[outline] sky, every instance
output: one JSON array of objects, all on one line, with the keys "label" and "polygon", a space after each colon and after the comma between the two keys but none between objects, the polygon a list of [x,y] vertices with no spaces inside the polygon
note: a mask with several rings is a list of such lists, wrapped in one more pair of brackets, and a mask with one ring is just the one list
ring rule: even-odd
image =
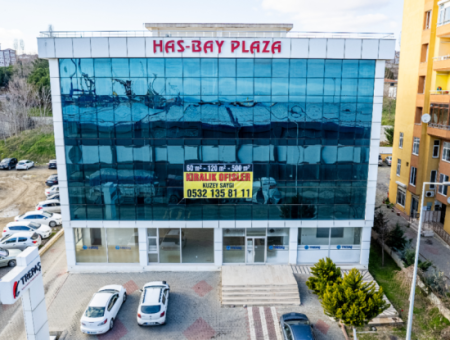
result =
[{"label": "sky", "polygon": [[56,31],[145,30],[144,23],[294,23],[293,31],[352,32],[373,32],[394,33],[398,40],[401,30],[403,0],[279,0],[137,0],[78,0],[74,1],[60,0],[22,0],[18,1],[0,0],[0,40],[1,48],[14,48],[14,39],[24,40],[24,53],[37,53],[37,39],[40,31],[46,31],[51,23]]}]

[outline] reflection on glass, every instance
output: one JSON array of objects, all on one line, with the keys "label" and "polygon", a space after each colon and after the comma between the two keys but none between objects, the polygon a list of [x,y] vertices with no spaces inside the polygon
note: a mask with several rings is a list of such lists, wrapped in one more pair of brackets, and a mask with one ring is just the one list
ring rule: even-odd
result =
[{"label": "reflection on glass", "polygon": [[185,236],[186,240],[186,245],[182,249],[182,263],[214,263],[214,229],[184,229]]},{"label": "reflection on glass", "polygon": [[74,228],[75,251],[77,263],[107,263],[107,254],[105,234],[105,229],[101,228]]},{"label": "reflection on glass", "polygon": [[331,240],[330,245],[361,245],[361,238],[362,228],[356,227],[347,227],[345,228],[331,228]]},{"label": "reflection on glass", "polygon": [[108,244],[108,263],[139,263],[138,231],[138,228],[106,228]]},{"label": "reflection on glass", "polygon": [[223,263],[245,263],[245,229],[225,229],[223,232]]},{"label": "reflection on glass", "polygon": [[289,237],[289,228],[269,228],[267,234],[267,263],[288,263]]},{"label": "reflection on glass", "polygon": [[174,229],[161,228],[159,231],[159,247],[160,263],[180,263],[180,246],[186,247],[186,238],[184,232],[179,229]]},{"label": "reflection on glass", "polygon": [[314,245],[329,246],[329,240],[330,228],[299,228],[298,233],[298,245]]},{"label": "reflection on glass", "polygon": [[[71,216],[75,220],[195,220],[240,219],[244,220],[291,219],[364,219],[365,195],[353,194],[352,187],[365,188],[368,173],[375,65],[373,60],[274,59],[160,58],[136,59],[118,58],[60,59],[61,96]],[[182,199],[182,165],[187,162],[254,163],[253,197],[247,200],[205,200],[199,201]],[[447,121],[447,111],[432,108],[433,122]],[[284,195],[291,188],[297,193]],[[177,205],[176,209],[168,209],[168,204]],[[218,205],[230,207],[219,210]]]}]

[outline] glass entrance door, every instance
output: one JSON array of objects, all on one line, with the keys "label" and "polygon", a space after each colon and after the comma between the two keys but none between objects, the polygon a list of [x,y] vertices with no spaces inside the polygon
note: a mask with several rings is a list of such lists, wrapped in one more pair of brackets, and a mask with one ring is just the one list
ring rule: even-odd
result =
[{"label": "glass entrance door", "polygon": [[265,263],[266,255],[265,238],[249,237],[247,237],[246,246],[246,263],[249,264],[261,263]]}]

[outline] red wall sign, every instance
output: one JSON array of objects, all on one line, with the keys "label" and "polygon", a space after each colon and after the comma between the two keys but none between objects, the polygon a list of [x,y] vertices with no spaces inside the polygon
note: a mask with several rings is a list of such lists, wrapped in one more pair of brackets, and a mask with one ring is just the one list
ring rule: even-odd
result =
[{"label": "red wall sign", "polygon": [[[185,44],[185,40],[171,40],[164,42],[164,40],[153,40],[153,53],[161,52],[168,53],[183,52],[190,49],[194,52],[215,53],[215,52],[222,53],[225,41],[221,40],[207,40],[209,41],[192,40],[191,45]],[[269,53],[273,54],[277,53],[281,53],[281,41],[255,41],[249,44],[248,42],[244,41],[232,40],[229,47],[231,52],[239,51],[243,53]]]}]

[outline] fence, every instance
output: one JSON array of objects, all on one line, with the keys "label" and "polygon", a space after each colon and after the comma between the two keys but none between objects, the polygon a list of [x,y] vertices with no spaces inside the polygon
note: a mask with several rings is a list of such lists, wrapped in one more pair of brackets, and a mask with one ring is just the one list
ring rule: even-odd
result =
[{"label": "fence", "polygon": [[[424,212],[422,229],[425,231],[427,230],[431,230],[434,232],[450,246],[450,235],[445,231],[442,223],[440,222],[441,218],[441,211],[426,211]],[[418,228],[420,213],[413,211],[410,217],[409,222],[413,225]]]}]

